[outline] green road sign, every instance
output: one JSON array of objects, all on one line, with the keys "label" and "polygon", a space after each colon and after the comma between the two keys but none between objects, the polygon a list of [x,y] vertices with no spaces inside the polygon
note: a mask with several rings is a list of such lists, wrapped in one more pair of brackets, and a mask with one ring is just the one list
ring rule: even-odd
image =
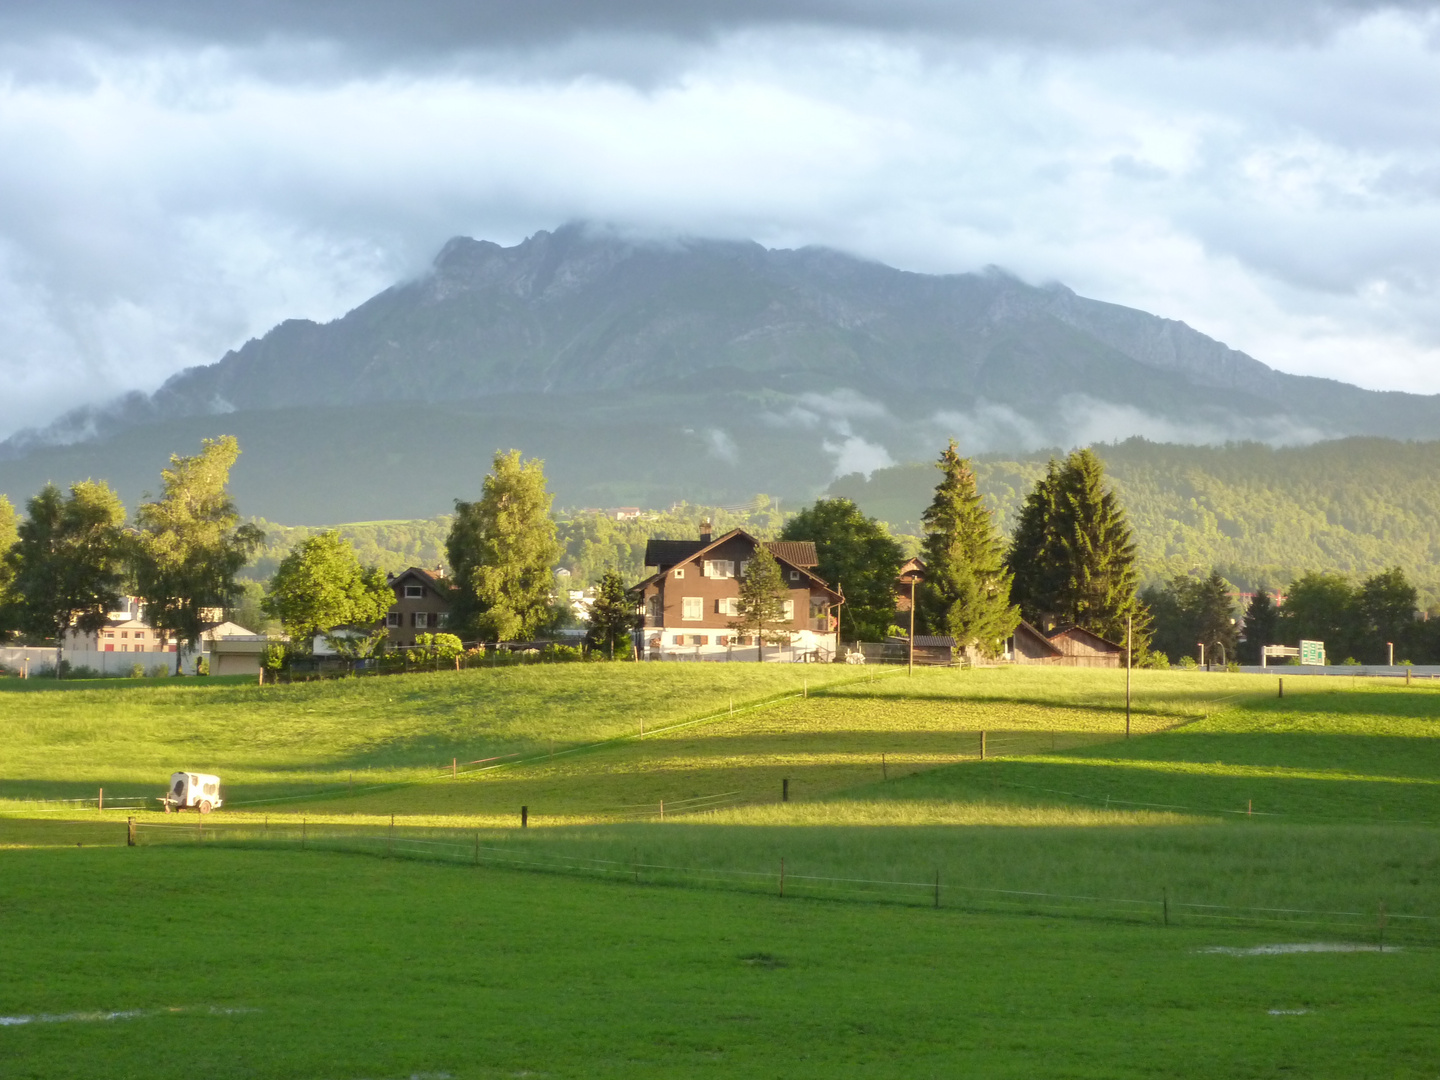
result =
[{"label": "green road sign", "polygon": [[1304,665],[1325,666],[1325,647],[1323,642],[1318,641],[1302,640],[1300,644],[1300,663]]}]

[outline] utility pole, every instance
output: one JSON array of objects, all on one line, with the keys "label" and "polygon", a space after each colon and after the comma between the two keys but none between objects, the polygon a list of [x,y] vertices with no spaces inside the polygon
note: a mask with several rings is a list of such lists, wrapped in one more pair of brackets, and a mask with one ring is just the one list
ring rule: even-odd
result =
[{"label": "utility pole", "polygon": [[1133,616],[1127,616],[1126,653],[1126,738],[1130,738],[1131,726],[1131,678],[1133,639]]},{"label": "utility pole", "polygon": [[907,675],[913,676],[914,643],[915,631],[915,589],[916,577],[912,571],[909,582],[910,586],[909,630],[908,647],[908,668]]},{"label": "utility pole", "polygon": [[1199,659],[1201,667],[1205,667],[1206,663],[1205,658],[1205,647],[1204,643],[1196,643],[1200,651]]}]

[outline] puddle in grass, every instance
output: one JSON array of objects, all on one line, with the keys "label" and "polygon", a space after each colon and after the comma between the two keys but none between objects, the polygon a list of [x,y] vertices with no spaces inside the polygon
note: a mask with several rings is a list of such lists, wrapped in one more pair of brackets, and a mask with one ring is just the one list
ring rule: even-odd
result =
[{"label": "puddle in grass", "polygon": [[187,1013],[199,1013],[209,1015],[236,1015],[258,1012],[258,1009],[239,1007],[212,1007],[207,1008],[183,1007],[173,1007],[165,1009],[74,1012],[63,1014],[33,1014],[10,1016],[0,1016],[0,1027],[21,1026],[31,1024],[83,1022],[105,1022],[168,1014]]},{"label": "puddle in grass", "polygon": [[1348,953],[1371,952],[1393,952],[1400,951],[1398,946],[1386,946],[1382,949],[1379,945],[1371,944],[1332,942],[1313,942],[1265,945],[1246,947],[1212,946],[1198,951],[1204,953],[1237,956],[1250,956],[1281,955],[1303,953]]}]

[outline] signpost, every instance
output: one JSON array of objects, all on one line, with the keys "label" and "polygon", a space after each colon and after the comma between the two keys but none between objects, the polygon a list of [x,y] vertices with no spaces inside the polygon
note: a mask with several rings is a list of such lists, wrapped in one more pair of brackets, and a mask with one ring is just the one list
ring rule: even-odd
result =
[{"label": "signpost", "polygon": [[1300,661],[1302,666],[1324,666],[1326,662],[1324,642],[1303,639],[1300,643]]}]

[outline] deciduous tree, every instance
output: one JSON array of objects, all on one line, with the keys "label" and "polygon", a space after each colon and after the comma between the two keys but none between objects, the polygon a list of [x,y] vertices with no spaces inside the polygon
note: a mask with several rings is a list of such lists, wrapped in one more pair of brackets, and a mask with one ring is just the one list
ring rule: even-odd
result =
[{"label": "deciduous tree", "polygon": [[811,541],[815,543],[818,565],[815,572],[830,585],[842,589],[846,601],[841,607],[842,633],[854,640],[883,640],[895,612],[895,581],[904,555],[901,548],[883,524],[865,515],[847,498],[819,499],[814,505],[799,512],[786,523],[779,537],[784,540]]},{"label": "deciduous tree", "polygon": [[[139,529],[132,561],[136,589],[149,624],[193,650],[199,641],[213,610],[230,608],[241,591],[235,577],[264,541],[264,533],[254,525],[242,524],[228,489],[228,473],[241,452],[233,436],[203,440],[201,453],[187,457],[172,455],[169,468],[163,470],[161,497],[141,505],[135,518]],[[180,669],[177,649],[177,674]]]},{"label": "deciduous tree", "polygon": [[456,501],[456,515],[445,545],[456,586],[451,609],[452,626],[494,641],[524,640],[542,630],[552,617],[550,598],[554,586],[553,567],[560,553],[550,509],[553,496],[547,491],[542,460],[523,460],[518,449],[496,454],[479,502]]},{"label": "deciduous tree", "polygon": [[72,485],[67,498],[52,484],[28,501],[26,519],[17,529],[17,541],[5,557],[13,577],[12,588],[21,630],[41,638],[54,638],[62,651],[64,634],[72,630],[87,633],[99,631],[108,622],[108,613],[119,606],[128,544],[123,529],[126,514],[119,497],[104,482],[86,481]]},{"label": "deciduous tree", "polygon": [[917,613],[923,626],[931,632],[953,637],[959,647],[976,647],[989,656],[997,654],[1019,621],[1019,610],[1010,603],[1011,576],[1004,564],[1005,547],[977,490],[974,473],[952,440],[936,464],[943,475],[929,508],[923,513],[925,576],[917,598]]},{"label": "deciduous tree", "polygon": [[340,626],[366,627],[380,619],[394,603],[394,593],[378,569],[361,567],[350,544],[334,531],[327,531],[304,541],[283,558],[271,582],[264,606],[268,615],[281,620],[291,638],[293,648],[309,652],[314,636]]}]

